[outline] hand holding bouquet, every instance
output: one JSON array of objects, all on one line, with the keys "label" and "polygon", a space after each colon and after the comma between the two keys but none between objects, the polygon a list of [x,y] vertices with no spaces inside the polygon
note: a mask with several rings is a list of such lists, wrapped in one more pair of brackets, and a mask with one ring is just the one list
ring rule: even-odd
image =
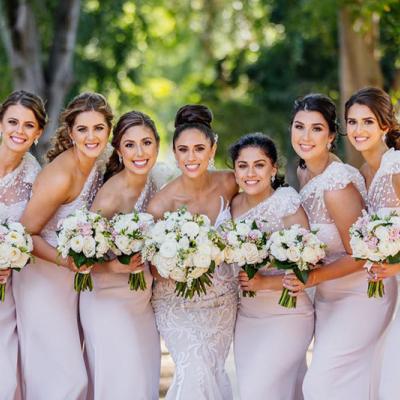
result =
[{"label": "hand holding bouquet", "polygon": [[[33,249],[33,245],[31,236],[26,231],[23,225],[17,222],[4,222],[0,224],[0,269],[2,270],[11,269],[17,271],[19,271],[26,266],[32,257],[31,253]],[[2,283],[0,286],[0,301],[4,303],[5,297],[5,293],[6,283]]]},{"label": "hand holding bouquet", "polygon": [[[382,263],[395,264],[400,263],[400,215],[394,211],[390,212],[385,210],[381,210],[377,213],[369,215],[365,210],[360,218],[354,223],[350,229],[350,234],[351,238],[350,243],[353,253],[353,258],[367,260],[365,267],[369,270],[374,263]],[[382,280],[377,281],[369,281],[367,293],[369,298],[374,297],[383,297],[384,293],[384,284]]]},{"label": "hand holding bouquet", "polygon": [[[237,222],[231,221],[222,227],[222,237],[226,244],[224,251],[225,257],[225,261],[229,264],[235,263],[245,271],[251,280],[258,270],[265,265],[268,258],[267,242],[270,235],[263,230],[264,222],[259,222],[247,220],[241,222]],[[243,291],[243,296],[255,297],[257,292],[251,291]]]},{"label": "hand holding bouquet", "polygon": [[[148,233],[151,226],[154,222],[151,214],[134,212],[129,214],[119,214],[113,217],[110,222],[112,238],[112,251],[116,254],[119,261],[123,264],[128,265],[135,254],[140,253],[143,247],[145,238]],[[137,291],[138,289],[145,290],[146,286],[145,276],[143,271],[136,272],[131,272],[128,282],[131,290]]]},{"label": "hand holding bouquet", "polygon": [[[299,225],[294,225],[289,228],[272,233],[268,243],[271,261],[271,265],[278,269],[282,269],[289,273],[294,273],[299,280],[305,285],[311,267],[321,261],[325,256],[325,250],[326,245],[318,239],[315,233],[307,230]],[[290,296],[288,289],[284,288],[278,304],[288,308],[296,308],[296,297]]]},{"label": "hand holding bouquet", "polygon": [[[98,214],[84,209],[80,209],[64,219],[59,221],[57,234],[58,242],[57,251],[63,257],[71,256],[75,264],[78,269],[83,266],[90,267],[97,263],[104,262],[104,258],[110,247],[110,234],[107,220]],[[89,268],[88,271],[75,273],[74,287],[77,292],[93,289],[93,284]]]},{"label": "hand holding bouquet", "polygon": [[175,293],[186,298],[192,298],[196,292],[199,296],[206,293],[206,286],[211,286],[211,280],[215,267],[223,262],[223,245],[220,237],[211,225],[207,216],[197,214],[193,215],[183,207],[174,212],[165,212],[163,220],[157,221],[151,229],[142,252],[142,258],[149,261],[155,266],[162,277],[176,281]]}]

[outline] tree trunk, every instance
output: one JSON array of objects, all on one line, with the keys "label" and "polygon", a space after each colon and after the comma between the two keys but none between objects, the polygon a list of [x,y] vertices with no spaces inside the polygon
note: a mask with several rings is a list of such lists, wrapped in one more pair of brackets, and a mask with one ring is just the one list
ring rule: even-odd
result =
[{"label": "tree trunk", "polygon": [[[50,144],[50,140],[57,126],[58,116],[73,80],[73,58],[80,11],[80,0],[60,0],[54,17],[53,40],[49,57],[43,57],[40,38],[37,28],[37,23],[30,2],[26,0],[3,0],[4,10],[2,17],[2,36],[10,63],[12,71],[14,89],[24,89],[39,95],[45,100],[49,118],[49,123],[37,147],[33,149],[38,157],[42,158]],[[47,64],[42,60],[48,58]]]},{"label": "tree trunk", "polygon": [[[343,127],[346,127],[343,119],[344,113],[344,105],[348,98],[356,91],[365,86],[375,86],[382,87],[383,83],[383,79],[377,50],[379,26],[379,20],[378,16],[373,15],[369,21],[354,20],[349,9],[344,6],[339,12],[339,25],[340,69],[341,112]],[[346,161],[358,167],[362,164],[362,158],[360,153],[354,150],[348,140],[346,140]],[[365,29],[366,33],[358,30],[356,26],[368,26],[369,29]]]}]

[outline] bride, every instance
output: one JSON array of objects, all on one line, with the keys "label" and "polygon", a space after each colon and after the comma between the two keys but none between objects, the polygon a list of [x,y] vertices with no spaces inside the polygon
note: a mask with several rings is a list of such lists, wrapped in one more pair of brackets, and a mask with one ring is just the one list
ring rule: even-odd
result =
[{"label": "bride", "polygon": [[[163,337],[176,365],[175,377],[165,399],[181,399],[194,398],[198,400],[204,399],[223,400],[232,398],[231,386],[224,365],[232,339],[237,307],[237,283],[232,269],[225,264],[215,270],[212,287],[207,287],[207,294],[190,300],[179,297],[174,293],[175,285],[173,281],[158,277],[154,288],[152,301],[155,312],[158,329]],[[233,173],[222,171],[209,171],[208,167],[213,166],[213,161],[216,150],[216,137],[211,128],[212,116],[211,111],[203,105],[186,105],[177,111],[173,141],[173,149],[178,166],[182,174],[156,194],[149,203],[148,211],[159,219],[167,211],[173,211],[182,206],[186,206],[191,213],[206,214],[217,228],[228,217],[227,206],[238,190]]]}]

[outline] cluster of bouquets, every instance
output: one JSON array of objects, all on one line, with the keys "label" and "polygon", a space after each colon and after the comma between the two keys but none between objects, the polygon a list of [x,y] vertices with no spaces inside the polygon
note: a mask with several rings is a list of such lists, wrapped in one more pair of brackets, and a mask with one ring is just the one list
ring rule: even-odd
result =
[{"label": "cluster of bouquets", "polygon": [[[258,221],[246,220],[239,222],[232,221],[232,220],[222,226],[222,231],[221,235],[226,245],[224,252],[225,256],[225,261],[229,264],[236,264],[244,270],[251,280],[258,270],[265,265],[268,258],[268,253],[267,242],[270,234],[264,230],[265,221]],[[243,296],[255,297],[257,292],[251,291],[243,291]]]},{"label": "cluster of bouquets", "polygon": [[[273,232],[268,242],[268,247],[270,255],[271,265],[276,268],[284,270],[288,273],[294,273],[299,280],[305,284],[308,278],[309,272],[313,266],[320,262],[325,256],[325,250],[326,246],[323,242],[319,240],[315,233],[308,230],[296,224],[287,229]],[[296,308],[296,297],[290,295],[288,289],[284,288],[280,297],[279,304],[288,308]]]},{"label": "cluster of bouquets", "polygon": [[142,251],[142,259],[149,261],[156,267],[158,272],[162,277],[173,279],[176,283],[176,295],[191,298],[195,295],[206,294],[206,287],[212,285],[211,278],[216,266],[224,261],[223,243],[220,236],[212,226],[207,216],[196,214],[191,214],[184,206],[174,212],[166,212],[163,219],[155,223],[151,228]]},{"label": "cluster of bouquets", "polygon": [[[390,212],[384,209],[370,215],[365,211],[352,226],[350,229],[350,234],[351,238],[350,243],[352,249],[353,257],[359,260],[367,260],[365,266],[368,270],[374,263],[386,263],[391,264],[400,263],[400,214],[394,211]],[[368,297],[383,297],[384,293],[384,284],[382,280],[369,282],[367,291]]]},{"label": "cluster of bouquets", "polygon": [[[149,232],[150,228],[154,223],[152,215],[145,213],[134,212],[127,214],[119,214],[113,217],[110,222],[112,245],[112,250],[122,264],[128,265],[134,255],[141,252],[143,247],[146,236]],[[130,273],[129,280],[128,282],[131,290],[137,291],[138,289],[145,290],[146,286],[145,276],[143,271]]]},{"label": "cluster of bouquets", "polygon": [[[107,220],[98,214],[84,209],[79,209],[67,217],[59,221],[57,232],[58,243],[57,248],[58,253],[63,257],[71,256],[78,270],[83,266],[90,267],[97,263],[101,263],[105,261],[105,257],[111,245],[110,240],[110,232]],[[90,272],[90,268],[84,272],[76,272],[74,280],[74,287],[77,292],[93,289],[93,284]]]},{"label": "cluster of bouquets", "polygon": [[[31,253],[33,249],[33,245],[31,236],[26,231],[23,225],[17,222],[6,222],[0,223],[0,270],[10,269],[19,271],[26,266],[32,257]],[[0,301],[4,303],[5,297],[5,293],[6,283],[0,284]]]}]

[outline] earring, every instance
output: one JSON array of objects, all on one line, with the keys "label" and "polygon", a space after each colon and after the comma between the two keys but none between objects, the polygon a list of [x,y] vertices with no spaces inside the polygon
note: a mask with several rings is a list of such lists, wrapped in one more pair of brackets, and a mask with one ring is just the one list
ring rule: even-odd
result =
[{"label": "earring", "polygon": [[72,139],[71,139],[73,147],[74,145],[75,147],[75,141]]},{"label": "earring", "polygon": [[332,146],[333,145],[329,142],[326,147],[327,147],[328,151],[330,151]]},{"label": "earring", "polygon": [[212,159],[209,159],[208,165],[208,169],[213,170],[215,169],[215,163],[214,158],[210,158]]},{"label": "earring", "polygon": [[34,144],[37,146],[39,142],[38,138],[37,137],[34,141]]},{"label": "earring", "polygon": [[275,175],[272,175],[271,178],[271,183],[274,183],[275,179]]},{"label": "earring", "polygon": [[122,163],[122,159],[121,155],[118,154],[119,163],[121,164]]},{"label": "earring", "polygon": [[386,141],[387,137],[386,133],[381,137],[383,138],[381,138],[383,143],[386,144]]}]

